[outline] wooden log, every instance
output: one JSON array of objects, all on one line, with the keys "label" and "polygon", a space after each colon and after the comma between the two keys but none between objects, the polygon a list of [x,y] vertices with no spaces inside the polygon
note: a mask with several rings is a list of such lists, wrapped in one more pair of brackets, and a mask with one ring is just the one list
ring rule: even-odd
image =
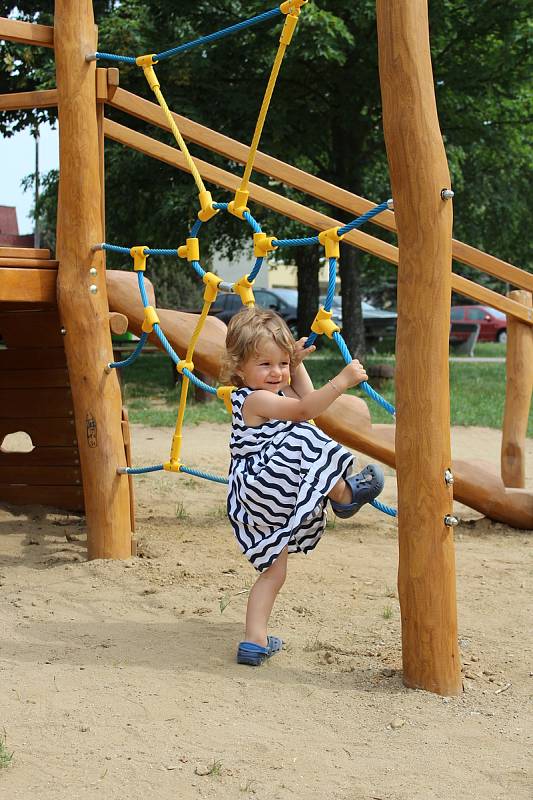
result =
[{"label": "wooden log", "polygon": [[116,312],[109,312],[109,323],[111,332],[116,335],[122,335],[127,332],[129,323],[128,318],[126,315]]},{"label": "wooden log", "polygon": [[[83,480],[88,532],[88,558],[129,558],[131,553],[131,540],[128,479],[117,474],[117,468],[126,465],[121,426],[122,405],[118,380],[115,373],[105,374],[104,367],[112,358],[105,275],[101,254],[92,252],[93,245],[102,241],[101,199],[95,81],[95,62],[87,63],[84,56],[98,49],[91,0],[81,0],[74,4],[66,0],[56,0],[54,33],[58,98],[60,143],[60,179],[58,204],[57,253],[60,264],[58,272],[58,303],[62,323],[66,331],[64,341],[71,383]],[[99,273],[94,277],[88,273],[93,265]],[[96,286],[96,294],[88,291],[91,284]]]},{"label": "wooden log", "polygon": [[56,289],[57,271],[52,269],[18,268],[0,269],[0,303],[27,303],[55,305],[56,301]]},{"label": "wooden log", "polygon": [[394,200],[399,243],[397,357],[397,414],[396,449],[399,514],[398,518],[400,559],[398,583],[402,622],[403,678],[405,685],[447,695],[459,694],[462,689],[457,633],[454,551],[452,528],[445,525],[445,516],[452,513],[452,491],[445,481],[445,471],[451,467],[448,356],[448,338],[450,322],[452,205],[441,198],[441,190],[451,184],[437,116],[429,44],[427,0],[377,0],[378,42],[384,130]]},{"label": "wooden log", "polygon": [[[501,474],[506,487],[524,488],[526,475],[525,466],[525,448],[533,384],[533,328],[509,316],[507,320],[506,387],[501,454]],[[526,291],[516,290],[509,293],[510,298],[528,307],[532,307],[532,294]]]},{"label": "wooden log", "polygon": [[54,48],[54,29],[49,26],[0,17],[0,39],[16,42],[24,44],[37,45]]},{"label": "wooden log", "polygon": [[[341,221],[316,211],[250,182],[249,187],[251,200],[290,218],[301,222],[317,230],[324,230],[331,227],[343,225]],[[186,162],[182,154],[176,149],[130,129],[106,118],[104,124],[105,135],[113,140],[166,163],[184,171],[189,171]],[[453,275],[452,280],[453,291],[508,313],[533,324],[533,313],[519,304],[512,301],[461,276]],[[353,230],[345,236],[344,241],[384,260],[395,265],[398,265],[398,251],[396,247],[359,230]],[[234,192],[240,182],[238,177],[222,169],[195,158],[195,163],[201,175],[205,180]]]},{"label": "wooden log", "polygon": [[[377,204],[258,151],[254,164],[254,170],[267,175],[336,207],[343,209],[358,217]],[[533,291],[533,275],[521,269],[456,240],[452,240],[452,253],[455,260],[474,267],[519,287]],[[249,146],[216,132],[174,112],[173,117],[184,138],[239,163],[246,163],[249,151]],[[110,100],[110,105],[169,131],[168,122],[159,105],[121,89],[115,92]],[[396,231],[396,222],[392,211],[384,211],[371,222],[391,231]]]}]

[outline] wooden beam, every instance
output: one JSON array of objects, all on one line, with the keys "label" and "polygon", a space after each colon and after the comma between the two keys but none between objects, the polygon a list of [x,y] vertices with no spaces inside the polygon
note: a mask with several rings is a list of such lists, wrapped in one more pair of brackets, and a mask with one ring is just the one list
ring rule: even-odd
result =
[{"label": "wooden beam", "polygon": [[[57,230],[57,253],[59,264],[57,283],[58,306],[62,324],[66,331],[64,342],[70,376],[83,481],[88,532],[88,558],[129,558],[131,554],[131,538],[128,478],[117,474],[117,469],[126,465],[121,423],[122,403],[117,374],[105,374],[104,365],[112,360],[105,272],[102,255],[92,251],[92,245],[102,240],[101,197],[96,99],[96,65],[85,60],[86,53],[97,51],[97,38],[91,0],[55,0],[55,47],[60,139],[60,173]],[[97,277],[90,276],[89,268],[97,266]],[[96,294],[89,291],[90,283],[96,285]]]},{"label": "wooden beam", "polygon": [[[533,329],[510,317],[507,322],[506,389],[501,451],[501,471],[502,479],[506,487],[525,488],[525,461],[526,439],[533,386]],[[532,295],[524,291],[512,291],[509,296],[527,306],[532,307]]]},{"label": "wooden beam", "polygon": [[57,106],[57,89],[50,90],[41,90],[4,94],[0,95],[0,111],[42,108],[48,108]]},{"label": "wooden beam", "polygon": [[[311,196],[358,216],[375,207],[375,203],[263,153],[258,152],[253,166],[256,171],[274,178]],[[463,243],[452,240],[452,257],[459,262],[467,264],[521,288],[533,291],[533,275]],[[174,118],[184,138],[239,163],[246,163],[249,146],[216,132],[181,115],[173,113]],[[168,131],[169,126],[160,106],[123,89],[117,89],[109,101],[109,105]],[[371,221],[389,231],[397,231],[394,212],[385,211]]]},{"label": "wooden beam", "polygon": [[56,305],[56,289],[57,271],[48,269],[12,268],[8,269],[0,269],[0,302],[13,303],[26,302]]},{"label": "wooden beam", "polygon": [[397,411],[396,450],[398,492],[399,567],[398,584],[402,623],[403,684],[444,695],[457,695],[462,689],[457,627],[455,564],[453,530],[444,520],[453,513],[453,492],[444,475],[451,466],[449,381],[449,345],[451,278],[452,203],[441,198],[441,188],[450,186],[450,178],[437,115],[429,43],[427,0],[376,0],[380,81],[383,106],[383,125],[393,193],[399,243],[396,407]]},{"label": "wooden beam", "polygon": [[[185,159],[179,150],[113,121],[104,119],[104,132],[106,137],[184,171],[189,172]],[[342,225],[341,221],[316,211],[255,184],[251,183],[249,187],[251,199],[262,205],[319,231],[330,227]],[[525,322],[533,323],[533,315],[531,310],[461,276],[452,275],[452,289],[456,292],[489,305]],[[398,248],[359,230],[353,230],[343,239],[350,244],[395,265],[398,265]],[[199,159],[195,159],[195,163],[203,179],[234,192],[240,182],[239,177]]]},{"label": "wooden beam", "polygon": [[11,41],[24,44],[37,45],[52,48],[54,47],[54,29],[49,26],[0,17],[0,40]]},{"label": "wooden beam", "polygon": [[19,259],[32,258],[42,260],[50,260],[50,251],[47,249],[23,248],[0,246],[0,258],[8,258]]}]

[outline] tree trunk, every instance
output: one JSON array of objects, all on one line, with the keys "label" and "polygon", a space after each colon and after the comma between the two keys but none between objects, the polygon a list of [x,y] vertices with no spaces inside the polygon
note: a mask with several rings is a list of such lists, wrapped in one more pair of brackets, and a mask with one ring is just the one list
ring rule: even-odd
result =
[{"label": "tree trunk", "polygon": [[342,300],[342,334],[351,353],[354,358],[363,358],[366,349],[364,325],[361,306],[361,290],[359,270],[360,252],[354,248],[341,242],[340,247],[340,259],[339,266],[341,282]]},{"label": "tree trunk", "polygon": [[317,313],[319,304],[319,281],[318,274],[320,265],[319,260],[319,246],[303,246],[295,248],[295,260],[297,265],[298,307],[298,321],[297,325],[299,337],[308,336],[311,330],[311,325]]}]

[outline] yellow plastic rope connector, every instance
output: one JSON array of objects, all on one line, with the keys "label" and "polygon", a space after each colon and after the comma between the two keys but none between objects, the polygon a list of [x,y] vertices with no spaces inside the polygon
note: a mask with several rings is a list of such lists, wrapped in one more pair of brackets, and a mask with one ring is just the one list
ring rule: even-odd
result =
[{"label": "yellow plastic rope connector", "polygon": [[215,209],[211,206],[213,202],[211,193],[206,190],[199,192],[198,198],[201,209],[198,213],[198,217],[202,222],[206,222],[218,213],[220,209]]},{"label": "yellow plastic rope connector", "polygon": [[202,279],[206,286],[203,297],[204,301],[210,304],[215,300],[218,294],[218,286],[223,280],[222,278],[210,272],[206,272]]},{"label": "yellow plastic rope connector", "polygon": [[254,247],[253,252],[255,257],[265,257],[270,252],[278,248],[274,245],[272,243],[276,237],[269,237],[263,232],[254,233],[253,239]]},{"label": "yellow plastic rope connector", "polygon": [[217,389],[217,397],[223,401],[228,412],[232,414],[231,394],[238,388],[235,386],[219,386]]},{"label": "yellow plastic rope connector", "polygon": [[339,226],[325,230],[319,233],[318,237],[319,241],[325,248],[325,254],[327,258],[340,258],[340,248],[339,243],[344,237],[344,235],[339,236],[338,234]]},{"label": "yellow plastic rope connector", "polygon": [[147,245],[140,246],[135,246],[130,249],[130,254],[134,260],[134,271],[145,271],[146,267],[146,260],[148,256],[144,253],[145,249],[148,249]]},{"label": "yellow plastic rope connector", "polygon": [[279,7],[281,12],[284,14],[293,14],[298,15],[302,6],[306,4],[309,0],[284,0]]},{"label": "yellow plastic rope connector", "polygon": [[277,53],[272,66],[271,72],[259,114],[239,190],[247,190],[262,131],[281,65],[286,49],[290,42],[295,29],[300,11],[298,0],[294,0],[294,4],[299,7],[294,9],[294,13],[289,13],[280,6],[282,12],[288,14],[280,37],[280,41]]},{"label": "yellow plastic rope connector", "polygon": [[340,331],[340,327],[331,320],[332,311],[327,311],[322,307],[320,307],[314,320],[311,326],[312,331],[318,334],[326,334],[331,340],[334,332]]},{"label": "yellow plastic rope connector", "polygon": [[190,372],[194,372],[194,363],[190,360],[185,359],[181,359],[176,366],[176,370],[181,374],[183,374],[183,370],[187,368]]},{"label": "yellow plastic rope connector", "polygon": [[244,275],[238,281],[234,283],[234,292],[240,296],[243,305],[250,306],[255,305],[255,300],[253,292],[253,282],[248,281],[248,276]]},{"label": "yellow plastic rope connector", "polygon": [[179,258],[186,258],[190,262],[195,261],[199,261],[199,242],[198,238],[192,237],[194,238],[187,238],[185,245],[178,247],[177,251]]},{"label": "yellow plastic rope connector", "polygon": [[[167,471],[173,472],[177,472],[181,471],[181,462],[178,460],[171,460],[163,463],[163,469]],[[181,446],[181,435],[179,438],[180,439],[179,446],[177,443],[177,449],[179,450]],[[173,441],[173,447],[174,445],[174,439]]]},{"label": "yellow plastic rope connector", "polygon": [[[152,65],[154,62],[152,56],[143,56],[135,60],[143,69],[145,76],[150,87],[153,91],[164,113],[170,128],[185,159],[189,170],[192,174],[200,194],[206,192],[205,186],[183,138],[176,124],[169,108],[160,89],[160,85]],[[146,64],[141,63],[146,58]],[[149,57],[153,60],[148,62]]]},{"label": "yellow plastic rope connector", "polygon": [[160,324],[160,320],[154,307],[152,306],[146,306],[144,309],[144,320],[141,327],[143,332],[147,333],[151,333],[153,330],[153,324]]},{"label": "yellow plastic rope connector", "polygon": [[244,215],[244,212],[249,212],[247,205],[249,195],[249,191],[241,188],[236,190],[234,199],[228,205],[228,212],[239,218],[243,219]]}]

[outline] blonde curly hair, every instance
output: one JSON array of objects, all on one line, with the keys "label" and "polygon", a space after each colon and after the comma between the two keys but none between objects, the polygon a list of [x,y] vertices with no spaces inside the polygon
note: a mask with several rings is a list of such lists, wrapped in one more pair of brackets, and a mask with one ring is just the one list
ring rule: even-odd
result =
[{"label": "blonde curly hair", "polygon": [[228,324],[226,340],[226,351],[221,365],[220,380],[222,384],[232,384],[241,388],[243,384],[242,378],[236,373],[248,359],[252,355],[257,353],[262,342],[269,339],[288,354],[291,366],[293,366],[295,351],[295,341],[286,322],[275,311],[254,307],[248,307],[243,309],[231,318]]}]

